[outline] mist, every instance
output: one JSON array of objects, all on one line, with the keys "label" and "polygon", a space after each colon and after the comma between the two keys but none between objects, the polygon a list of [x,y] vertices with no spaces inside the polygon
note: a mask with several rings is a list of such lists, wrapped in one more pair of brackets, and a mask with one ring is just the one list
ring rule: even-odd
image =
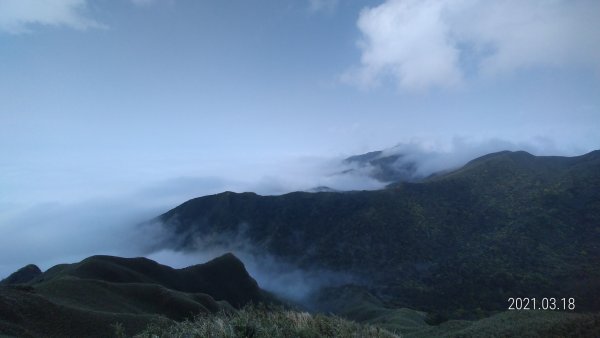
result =
[{"label": "mist", "polygon": [[227,253],[232,253],[242,261],[250,275],[256,280],[260,288],[275,294],[283,299],[290,300],[298,304],[309,306],[311,296],[322,288],[360,282],[359,278],[348,273],[333,271],[317,268],[311,269],[301,268],[280,258],[267,254],[248,244],[230,242],[226,245],[209,245],[201,249],[186,252],[167,249],[160,250],[147,255],[148,258],[175,268],[182,268],[203,263]]},{"label": "mist", "polygon": [[[344,163],[344,159],[354,154],[340,154],[330,157],[303,156],[264,163],[228,163],[229,167],[195,176],[193,170],[182,170],[185,175],[155,180],[147,179],[145,185],[138,184],[135,190],[122,183],[114,186],[102,185],[102,194],[95,194],[92,187],[75,198],[62,198],[60,189],[56,191],[55,198],[38,200],[33,195],[30,204],[18,203],[5,203],[0,208],[0,279],[27,264],[37,264],[44,270],[56,264],[75,262],[94,254],[107,254],[131,257],[149,255],[166,264],[177,266],[196,264],[230,251],[235,253],[246,263],[251,274],[267,289],[284,295],[288,288],[280,285],[292,285],[298,281],[289,297],[298,299],[322,283],[335,284],[339,276],[322,271],[303,271],[271,257],[261,255],[259,250],[250,247],[243,241],[192,253],[160,251],[152,252],[151,245],[163,234],[153,231],[140,230],[139,224],[155,217],[192,198],[227,191],[241,192],[250,191],[265,195],[274,195],[297,191],[310,191],[318,186],[340,191],[381,189],[387,184],[372,177],[375,168]],[[384,150],[382,156],[403,153],[402,161],[415,161],[417,175],[421,178],[436,172],[458,168],[475,157],[500,150],[524,150],[536,155],[581,155],[589,149],[562,149],[547,138],[518,143],[497,139],[479,141],[456,137],[448,143],[413,140]],[[84,181],[87,177],[80,176],[74,182]],[[61,178],[57,178],[52,186],[58,186]]]},{"label": "mist", "polygon": [[[479,140],[459,137],[455,137],[448,142],[430,141],[415,139],[405,143],[401,143],[382,151],[378,158],[402,155],[391,166],[399,171],[406,170],[402,167],[407,164],[413,164],[415,169],[410,175],[409,180],[419,180],[435,173],[440,173],[460,168],[468,162],[479,157],[490,153],[502,151],[526,151],[537,156],[575,156],[584,154],[594,149],[574,148],[566,148],[557,146],[555,142],[548,138],[537,137],[528,141],[514,142],[498,138]],[[346,170],[353,169],[354,176],[373,178],[376,171],[380,169],[368,163],[361,164],[353,163],[346,163]]]},{"label": "mist", "polygon": [[138,225],[138,229],[145,234],[145,240],[139,248],[145,257],[175,268],[182,268],[206,262],[227,253],[232,253],[242,261],[250,275],[256,280],[261,288],[298,304],[309,306],[311,296],[317,291],[324,287],[328,287],[351,283],[360,283],[360,278],[348,272],[331,270],[315,266],[305,266],[301,267],[284,258],[270,254],[262,247],[249,238],[248,231],[253,225],[246,223],[239,224],[235,232],[194,234],[193,244],[186,243],[185,247],[179,242],[184,236],[173,234],[167,225],[157,220]]}]

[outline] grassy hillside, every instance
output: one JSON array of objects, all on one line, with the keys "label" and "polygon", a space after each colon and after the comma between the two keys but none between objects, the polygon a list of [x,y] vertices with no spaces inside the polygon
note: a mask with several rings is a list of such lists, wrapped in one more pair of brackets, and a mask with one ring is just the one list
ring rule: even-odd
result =
[{"label": "grassy hillside", "polygon": [[192,314],[216,312],[222,307],[211,296],[201,293],[186,293],[172,290],[156,284],[142,283],[109,283],[104,281],[72,278],[61,278],[37,285],[35,289],[37,293],[41,294],[55,303],[91,311],[114,312],[112,313],[158,314],[174,320],[183,320]]},{"label": "grassy hillside", "polygon": [[251,193],[225,193],[193,199],[159,217],[170,233],[161,246],[194,251],[196,244],[211,245],[210,239],[224,240],[241,236],[270,253],[306,268],[319,267],[352,272],[370,281],[371,290],[389,306],[413,308],[429,312],[439,312],[451,318],[476,318],[506,309],[508,297],[576,297],[578,310],[600,310],[600,200],[600,151],[577,157],[537,157],[524,152],[500,152],[476,159],[457,171],[432,177],[420,183],[399,183],[380,191],[295,193],[279,196],[261,196]]},{"label": "grassy hillside", "polygon": [[[475,337],[597,337],[600,333],[600,315],[537,311],[522,311],[502,312],[478,321],[454,320],[439,322],[437,316],[405,308],[390,308],[363,287],[349,286],[326,289],[314,300],[326,312],[310,313],[297,311],[272,305],[247,305],[236,309],[224,301],[216,301],[210,295],[173,290],[150,280],[168,280],[169,268],[144,259],[123,259],[115,257],[96,256],[76,264],[57,266],[42,274],[43,277],[25,284],[0,285],[0,336],[6,337],[213,337]],[[98,261],[115,263],[117,267],[103,266],[95,272],[89,266],[97,266]],[[222,256],[209,265],[217,264],[224,271],[228,270]],[[141,278],[146,282],[129,282],[132,273],[137,278]],[[74,276],[86,270],[86,278]],[[91,278],[91,276],[101,276],[114,281]],[[343,317],[332,316],[328,312],[335,312]],[[225,255],[225,261],[233,259]],[[128,274],[122,270],[126,265]]]},{"label": "grassy hillside", "polygon": [[600,337],[600,314],[579,314],[559,312],[537,311],[515,311],[513,312],[505,312],[483,319],[475,321],[458,321],[454,320],[446,322],[438,326],[425,327],[421,330],[403,335],[408,338],[443,337],[469,338],[490,337],[528,337],[535,338],[596,337]]},{"label": "grassy hillside", "polygon": [[131,313],[126,310],[116,312],[92,311],[88,309],[58,304],[48,299],[42,294],[38,294],[34,288],[21,288],[2,286],[0,290],[0,336],[21,337],[114,337],[113,323],[122,323],[123,329],[130,334],[141,331],[151,323],[161,323],[165,325],[172,322],[165,317],[158,314],[138,313]]},{"label": "grassy hillside", "polygon": [[0,285],[8,285],[13,284],[24,283],[28,282],[42,274],[41,270],[36,265],[30,264],[26,266],[13,273],[6,278],[0,281]]},{"label": "grassy hillside", "polygon": [[257,303],[269,299],[245,269],[244,265],[233,255],[227,254],[204,264],[196,265],[183,269],[174,269],[144,258],[124,258],[105,256],[93,256],[78,263],[58,265],[41,274],[25,284],[6,284],[0,287],[0,335],[24,337],[109,337],[114,335],[112,324],[119,323],[122,330],[129,335],[139,332],[152,323],[164,325],[194,317],[199,314],[209,314],[221,311],[233,311],[234,307],[241,307],[251,302]]},{"label": "grassy hillside", "polygon": [[449,321],[437,326],[428,325],[423,320],[423,314],[406,309],[402,309],[386,319],[402,327],[383,329],[381,325],[361,324],[338,317],[282,309],[268,310],[263,307],[249,306],[234,312],[212,314],[204,316],[198,316],[193,320],[175,323],[171,325],[159,324],[152,325],[136,335],[137,338],[164,337],[229,337],[233,338],[262,337],[403,337],[411,338],[452,337],[458,338],[483,337],[598,337],[600,333],[600,314],[572,314],[557,312],[505,312],[477,321],[455,320]]},{"label": "grassy hillside", "polygon": [[[247,272],[242,262],[231,254],[226,254],[207,263],[192,266],[182,269],[174,269],[145,258],[124,258],[108,256],[92,256],[78,263],[57,265],[34,279],[32,283],[39,287],[54,285],[56,280],[62,280],[66,277],[88,280],[102,281],[120,285],[124,283],[149,284],[187,293],[200,293],[209,294],[217,300],[223,300],[234,306],[239,307],[251,301],[258,302],[262,300],[263,295],[256,282]],[[46,289],[53,289],[49,286]]]},{"label": "grassy hillside", "polygon": [[399,336],[380,328],[368,325],[362,325],[333,316],[313,315],[306,312],[300,312],[281,309],[277,310],[269,310],[259,307],[247,307],[232,313],[221,312],[215,315],[203,316],[196,317],[195,320],[182,322],[169,326],[154,325],[135,337],[185,337],[189,336],[200,337],[217,337],[230,338],[237,337],[244,338],[251,337],[256,338],[287,337],[340,337],[391,338]]},{"label": "grassy hillside", "polygon": [[600,337],[600,314],[596,313],[581,314],[557,311],[503,311],[482,319],[473,321],[465,320],[451,320],[447,321],[436,313],[426,313],[405,308],[393,308],[387,307],[378,299],[363,288],[352,286],[344,286],[322,290],[315,300],[324,310],[358,322],[370,324],[396,333],[404,337],[545,337]]},{"label": "grassy hillside", "polygon": [[315,307],[320,313],[334,313],[348,319],[359,322],[371,324],[395,332],[400,332],[403,334],[419,331],[432,324],[431,319],[426,313],[405,308],[394,308],[386,307],[381,300],[370,293],[363,287],[347,285],[346,286],[325,288],[319,291],[312,300]]}]

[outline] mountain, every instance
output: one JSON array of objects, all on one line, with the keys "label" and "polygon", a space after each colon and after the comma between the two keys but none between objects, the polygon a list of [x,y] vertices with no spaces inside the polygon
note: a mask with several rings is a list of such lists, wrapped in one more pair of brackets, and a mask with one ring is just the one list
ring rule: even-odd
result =
[{"label": "mountain", "polygon": [[[404,308],[395,309],[387,307],[377,298],[362,287],[347,286],[324,290],[314,299],[329,311],[334,311],[351,320],[319,313],[309,313],[274,305],[262,296],[236,310],[225,301],[216,301],[211,295],[173,290],[162,285],[176,285],[180,288],[196,288],[195,282],[208,286],[206,280],[212,278],[215,283],[226,282],[225,289],[238,285],[240,289],[253,290],[255,283],[247,278],[243,264],[229,253],[206,264],[180,269],[174,269],[143,258],[130,259],[106,256],[94,256],[75,264],[57,265],[25,284],[5,284],[0,287],[0,337],[155,337],[220,336],[245,338],[250,337],[400,337],[465,337],[500,336],[597,337],[600,332],[600,315],[542,311],[521,311],[503,312],[478,321],[452,320],[436,325],[432,322],[436,317],[422,312]],[[209,285],[216,289],[221,289],[221,285]],[[222,276],[216,278],[206,273]]]},{"label": "mountain", "polygon": [[[407,307],[451,318],[476,318],[506,309],[508,297],[576,297],[578,311],[600,310],[600,196],[600,150],[578,157],[534,156],[525,152],[504,151],[481,157],[452,172],[435,175],[417,182],[400,182],[378,191],[295,193],[278,196],[260,196],[253,193],[225,193],[192,199],[158,217],[168,234],[158,247],[180,250],[200,250],[213,244],[241,238],[270,254],[307,269],[318,268],[352,273],[387,306],[395,308]],[[382,154],[363,156],[364,161],[371,161]]]},{"label": "mountain", "polygon": [[189,293],[201,293],[208,294],[217,300],[223,300],[236,307],[240,307],[251,301],[255,302],[261,299],[261,292],[255,280],[249,275],[241,261],[231,254],[226,254],[207,263],[192,266],[182,269],[175,269],[155,262],[146,258],[124,258],[108,256],[93,256],[78,263],[58,265],[50,269],[32,281],[35,283],[42,283],[46,285],[54,281],[72,277],[80,279],[100,281],[111,283],[137,283],[158,285],[171,290]]},{"label": "mountain", "polygon": [[[0,337],[95,337],[128,336],[138,333],[186,336],[221,328],[238,337],[259,336],[268,332],[291,332],[290,335],[309,336],[339,332],[377,336],[393,336],[393,331],[408,337],[547,336],[597,337],[600,332],[600,173],[600,150],[578,157],[541,157],[522,152],[500,152],[481,157],[452,172],[442,173],[412,182],[396,182],[379,191],[321,192],[299,192],[278,196],[261,196],[251,193],[225,193],[192,199],[151,221],[147,226],[159,222],[166,232],[156,248],[190,251],[224,247],[249,248],[267,258],[263,264],[284,261],[290,269],[320,273],[340,272],[345,282],[322,287],[307,299],[312,315],[283,308],[245,307],[252,303],[281,303],[262,289],[248,273],[243,263],[230,253],[207,263],[176,270],[145,258],[93,256],[73,264],[60,264],[43,272],[33,265],[24,267],[0,283]],[[509,297],[545,298],[572,299],[576,308],[557,311],[507,311]],[[363,326],[317,313],[332,313],[377,327]],[[301,272],[289,275],[308,284]]]},{"label": "mountain", "polygon": [[404,154],[398,153],[389,153],[381,151],[375,151],[353,156],[344,159],[343,164],[351,167],[342,173],[351,173],[360,170],[367,170],[370,177],[382,182],[386,182],[413,181],[421,178],[417,173],[417,166],[416,162],[406,159]]},{"label": "mountain", "polygon": [[28,282],[42,274],[42,271],[36,265],[30,264],[26,266],[13,273],[6,278],[0,281],[0,285],[4,285],[24,283]]},{"label": "mountain", "polygon": [[115,335],[111,325],[118,323],[130,334],[142,331],[151,323],[165,325],[175,320],[180,321],[198,314],[211,314],[221,310],[232,311],[249,303],[258,303],[270,300],[269,296],[260,289],[254,279],[249,275],[241,261],[230,253],[206,263],[192,266],[182,269],[174,269],[144,258],[125,258],[106,256],[92,256],[78,263],[57,265],[23,284],[6,284],[0,287],[0,335],[35,337],[57,337],[70,336],[107,337]]}]

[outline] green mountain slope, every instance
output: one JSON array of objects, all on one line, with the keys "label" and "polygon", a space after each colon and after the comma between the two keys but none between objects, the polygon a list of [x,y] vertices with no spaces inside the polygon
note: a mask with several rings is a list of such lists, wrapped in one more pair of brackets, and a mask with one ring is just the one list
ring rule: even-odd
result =
[{"label": "green mountain slope", "polygon": [[111,324],[120,323],[123,329],[131,335],[144,329],[151,323],[168,324],[173,320],[180,321],[201,314],[209,314],[221,311],[232,311],[249,303],[257,303],[268,300],[266,295],[247,272],[242,262],[232,255],[228,254],[206,263],[182,269],[174,269],[144,258],[123,258],[107,256],[93,256],[78,263],[57,265],[25,284],[7,284],[0,287],[0,335],[43,337],[112,337],[115,331]]},{"label": "green mountain slope", "polygon": [[483,319],[473,321],[465,320],[452,320],[439,322],[440,318],[434,315],[405,308],[390,308],[385,306],[378,299],[363,288],[354,286],[323,289],[316,297],[315,301],[320,304],[325,311],[332,312],[352,320],[377,326],[399,334],[403,337],[511,337],[596,337],[600,336],[600,314],[580,314],[557,311],[532,310],[528,311],[504,311]]},{"label": "green mountain slope", "polygon": [[29,264],[8,276],[8,277],[0,281],[0,285],[6,285],[13,284],[24,283],[28,282],[42,274],[41,270],[35,265]]},{"label": "green mountain slope", "polygon": [[94,311],[55,303],[33,289],[27,289],[4,286],[0,288],[0,336],[21,337],[113,337],[115,331],[111,324],[121,323],[126,331],[130,334],[142,331],[149,323],[160,323],[164,325],[171,322],[165,317],[157,314],[138,313]]},{"label": "green mountain slope", "polygon": [[600,208],[600,151],[576,157],[537,157],[524,152],[501,152],[478,158],[456,171],[432,177],[422,182],[393,184],[386,190],[337,193],[293,193],[280,196],[261,196],[251,193],[236,194],[230,192],[193,199],[158,217],[170,234],[159,247],[194,250],[198,242],[205,246],[241,236],[270,253],[307,268],[316,267],[352,272],[367,280],[370,290],[389,306],[413,308],[429,312],[440,312],[450,317],[471,318],[507,309],[507,297],[576,297],[578,310],[600,310]]},{"label": "green mountain slope", "polygon": [[174,269],[145,258],[124,258],[108,256],[93,256],[74,264],[66,264],[55,266],[32,281],[41,285],[66,277],[72,277],[112,283],[130,283],[158,285],[168,289],[191,293],[204,293],[209,294],[217,300],[224,300],[236,307],[240,307],[251,301],[257,302],[261,300],[262,295],[257,283],[247,272],[242,262],[230,253],[203,264],[196,265],[181,269]]}]

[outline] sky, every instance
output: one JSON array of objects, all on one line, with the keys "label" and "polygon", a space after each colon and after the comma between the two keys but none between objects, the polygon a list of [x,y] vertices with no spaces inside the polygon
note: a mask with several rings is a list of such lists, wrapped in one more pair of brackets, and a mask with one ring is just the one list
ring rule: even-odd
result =
[{"label": "sky", "polygon": [[510,0],[493,2],[481,0],[258,0],[254,1],[214,0],[0,0],[0,219],[0,273],[31,262],[47,265],[96,253],[140,253],[123,242],[133,231],[124,225],[162,213],[189,198],[226,190],[280,193],[323,185],[353,189],[378,187],[376,183],[354,177],[332,177],[336,161],[347,156],[394,147],[444,154],[443,158],[465,159],[491,151],[524,149],[539,155],[580,155],[600,147],[600,4],[594,0]]}]

